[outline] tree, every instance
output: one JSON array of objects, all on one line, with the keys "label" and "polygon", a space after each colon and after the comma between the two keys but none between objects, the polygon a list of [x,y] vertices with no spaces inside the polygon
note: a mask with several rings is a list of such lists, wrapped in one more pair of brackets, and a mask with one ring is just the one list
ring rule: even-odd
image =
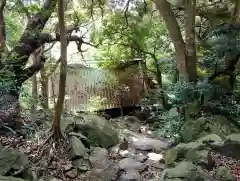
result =
[{"label": "tree", "polygon": [[[21,8],[24,14],[27,14],[27,19],[24,20],[28,22],[25,29],[19,38],[12,46],[10,51],[1,59],[0,66],[0,97],[1,101],[0,106],[0,119],[7,124],[11,124],[14,126],[14,120],[17,114],[16,110],[19,105],[19,97],[23,83],[37,72],[42,68],[45,62],[45,57],[40,56],[37,63],[27,67],[29,57],[32,53],[43,45],[47,43],[52,43],[58,41],[60,41],[60,37],[58,33],[54,35],[48,33],[42,32],[47,22],[51,16],[55,9],[58,0],[45,0],[41,7],[35,8],[33,12],[32,11],[28,11],[29,9],[25,7]],[[69,26],[67,30],[67,40],[77,42],[81,51],[81,46],[85,43],[91,46],[91,43],[84,41],[84,36],[80,37],[72,34],[73,31],[78,30],[79,26],[79,21],[77,20],[73,26]],[[6,6],[0,6],[3,7],[7,7],[7,3]],[[23,6],[17,6],[18,8]]]},{"label": "tree", "polygon": [[177,20],[169,2],[166,0],[155,0],[154,3],[155,3],[158,10],[165,22],[170,36],[174,45],[179,73],[180,79],[187,82],[196,82],[197,78],[196,68],[197,56],[196,58],[195,39],[195,29],[196,1],[194,0],[186,0],[185,3],[185,43],[181,32],[180,27],[178,24]]},{"label": "tree", "polygon": [[59,88],[59,92],[54,114],[53,121],[53,134],[55,139],[58,139],[62,137],[61,129],[60,127],[60,123],[63,106],[65,94],[66,79],[67,73],[67,41],[65,25],[64,16],[64,1],[62,0],[58,0],[58,15],[59,23],[60,35],[61,51],[61,55],[60,59],[61,59],[60,71]]}]

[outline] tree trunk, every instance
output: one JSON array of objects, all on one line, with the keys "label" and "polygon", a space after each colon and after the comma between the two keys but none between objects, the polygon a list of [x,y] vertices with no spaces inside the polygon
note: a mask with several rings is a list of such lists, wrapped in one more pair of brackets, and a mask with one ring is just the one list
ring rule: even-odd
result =
[{"label": "tree trunk", "polygon": [[186,63],[187,79],[189,82],[193,82],[196,83],[197,79],[196,63],[197,61],[196,51],[195,34],[195,25],[196,7],[196,0],[185,0],[185,43],[186,59]]},{"label": "tree trunk", "polygon": [[49,96],[48,81],[48,77],[47,77],[44,69],[43,68],[40,72],[41,76],[40,83],[41,81],[41,90],[42,100],[41,104],[43,108],[43,109],[47,110],[49,107],[48,102],[49,104]]},{"label": "tree trunk", "polygon": [[163,108],[166,108],[167,104],[165,94],[163,90],[161,89],[163,89],[162,78],[162,74],[160,69],[160,65],[158,63],[157,59],[155,59],[156,73],[156,79],[158,83],[158,86],[161,90],[160,97],[161,97],[160,99],[162,100],[160,100],[162,104]]},{"label": "tree trunk", "polygon": [[186,0],[185,5],[186,10],[185,13],[185,30],[186,40],[185,44],[176,18],[171,8],[171,4],[166,0],[154,0],[154,2],[160,14],[164,20],[166,24],[167,29],[169,33],[169,35],[172,40],[175,49],[177,61],[177,65],[179,73],[179,80],[182,81],[191,82],[195,82],[197,77],[196,70],[196,61],[195,38],[195,8],[196,4],[195,0]]},{"label": "tree trunk", "polygon": [[[46,0],[43,5],[39,12],[32,16],[28,21],[26,28],[21,37],[14,47],[8,54],[0,63],[0,78],[1,76],[0,85],[0,119],[4,124],[15,125],[14,121],[18,115],[19,105],[19,97],[22,85],[26,80],[33,76],[36,72],[40,70],[44,62],[44,59],[40,58],[38,62],[26,68],[25,67],[28,62],[29,57],[34,51],[45,43],[49,42],[49,35],[43,34],[42,35],[42,31],[46,23],[54,10],[56,4],[56,0]],[[1,8],[0,15],[1,34],[1,38],[5,38],[3,37],[5,31],[4,26],[4,19],[2,14],[4,7],[3,0],[0,4]]]},{"label": "tree trunk", "polygon": [[169,33],[169,35],[174,45],[175,50],[177,59],[177,65],[179,72],[179,76],[181,81],[188,81],[188,77],[190,77],[186,74],[187,70],[187,67],[185,49],[185,44],[181,34],[180,28],[178,24],[175,16],[171,8],[171,4],[166,0],[154,0],[154,2],[160,14],[164,20],[166,24],[167,29]]},{"label": "tree trunk", "polygon": [[[32,105],[31,112],[33,121],[34,120],[36,120],[36,116],[37,100],[38,94],[37,83],[37,79],[36,72],[32,77]],[[37,62],[38,56],[35,51],[34,53],[33,51],[32,56],[33,64],[36,64]]]},{"label": "tree trunk", "polygon": [[2,57],[2,54],[5,50],[5,42],[6,38],[5,27],[4,12],[4,8],[6,4],[6,0],[2,0],[0,4],[0,50],[1,54],[0,57]]},{"label": "tree trunk", "polygon": [[57,139],[61,138],[62,136],[60,125],[60,123],[62,112],[65,94],[66,79],[67,73],[67,40],[65,27],[64,18],[64,1],[62,0],[58,0],[58,15],[60,31],[61,52],[61,58],[60,73],[59,86],[59,90],[58,99],[55,107],[55,111],[53,121],[53,130],[54,138]]}]

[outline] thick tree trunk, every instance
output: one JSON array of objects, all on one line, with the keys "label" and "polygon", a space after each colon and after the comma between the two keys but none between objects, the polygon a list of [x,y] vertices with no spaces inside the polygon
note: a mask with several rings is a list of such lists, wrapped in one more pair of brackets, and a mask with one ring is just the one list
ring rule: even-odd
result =
[{"label": "thick tree trunk", "polygon": [[58,0],[58,15],[60,31],[61,52],[61,58],[60,73],[59,86],[59,90],[58,99],[55,107],[55,111],[53,121],[53,130],[54,138],[57,139],[61,138],[62,136],[60,125],[61,116],[62,112],[65,94],[66,79],[67,73],[67,41],[65,25],[64,18],[64,1],[62,0]]},{"label": "thick tree trunk", "polygon": [[[19,97],[22,85],[27,79],[33,76],[36,72],[40,70],[44,62],[42,58],[40,60],[37,64],[33,64],[32,66],[25,68],[25,66],[27,63],[30,55],[39,47],[43,44],[49,41],[49,35],[42,34],[41,32],[52,13],[56,5],[57,1],[55,0],[46,0],[43,6],[38,13],[37,13],[28,20],[27,26],[24,32],[16,45],[8,55],[5,59],[0,62],[1,78],[0,85],[0,121],[7,124],[14,125],[14,121],[18,115],[19,105]],[[0,4],[2,8],[0,14],[0,25],[4,25],[3,17],[1,13],[4,7],[3,4]],[[3,36],[5,31],[4,26],[1,26],[1,39]]]},{"label": "thick tree trunk", "polygon": [[195,28],[196,4],[196,0],[185,0],[185,41],[186,59],[186,64],[187,70],[186,68],[187,74],[187,80],[190,82],[196,82],[197,80],[196,62],[197,62],[196,50],[195,35]]},{"label": "thick tree trunk", "polygon": [[191,82],[195,82],[197,77],[196,70],[196,60],[195,39],[195,11],[196,1],[186,0],[185,5],[186,9],[185,14],[186,14],[185,19],[185,30],[186,40],[185,44],[176,18],[171,8],[171,4],[166,0],[154,0],[154,2],[160,14],[164,20],[166,24],[167,29],[174,45],[177,61],[177,66],[179,73],[179,80],[182,81]]},{"label": "thick tree trunk", "polygon": [[[34,120],[36,120],[36,116],[37,100],[38,94],[37,83],[37,79],[36,72],[32,77],[32,105],[31,112],[33,121]],[[37,62],[38,56],[36,52],[33,52],[32,55],[33,64],[36,64]]]},{"label": "thick tree trunk", "polygon": [[171,4],[166,0],[154,0],[154,2],[160,14],[164,20],[170,37],[172,40],[176,53],[177,61],[177,65],[179,72],[180,80],[185,80],[186,82],[189,76],[186,74],[187,70],[186,57],[187,59],[185,52],[185,44],[181,34],[180,28],[177,21],[175,16],[171,8]]}]

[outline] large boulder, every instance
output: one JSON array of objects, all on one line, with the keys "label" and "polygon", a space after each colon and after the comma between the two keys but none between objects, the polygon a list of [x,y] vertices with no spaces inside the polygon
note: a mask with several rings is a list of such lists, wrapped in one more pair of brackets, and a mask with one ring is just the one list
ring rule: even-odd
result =
[{"label": "large boulder", "polygon": [[239,159],[240,159],[240,153],[239,155],[240,145],[240,134],[232,134],[228,136],[225,141],[223,146],[222,147],[221,146],[219,150],[222,154],[232,157]]},{"label": "large boulder", "polygon": [[[194,160],[199,158],[199,156],[202,157],[201,163],[204,159],[205,164],[207,160],[207,163],[211,165],[211,160],[207,155],[206,153],[210,150],[210,146],[218,145],[222,145],[223,141],[219,136],[214,134],[210,134],[200,138],[197,140],[193,142],[187,143],[182,143],[173,148],[168,150],[166,153],[165,160],[167,165],[170,165],[177,161],[180,161],[186,158],[187,153],[188,155],[188,159],[194,162],[196,161]],[[206,142],[208,143],[208,142],[212,144],[210,145],[206,144]],[[205,151],[203,150],[207,151],[205,153],[200,151]],[[201,156],[205,155],[206,157],[204,158]],[[195,155],[194,157],[194,153],[196,153]],[[197,163],[199,163],[200,162],[195,162]]]},{"label": "large boulder", "polygon": [[237,180],[236,177],[234,177],[230,170],[227,168],[222,166],[220,167],[216,170],[216,172],[215,176],[218,181],[235,181]]},{"label": "large boulder", "polygon": [[77,158],[83,158],[89,155],[88,154],[89,149],[85,148],[84,144],[76,137],[75,136],[71,136],[70,141],[71,143],[70,156],[72,159]]},{"label": "large boulder", "polygon": [[108,152],[105,148],[96,147],[92,152],[89,158],[90,162],[92,167],[99,169],[103,169],[108,167],[112,162],[109,157]]},{"label": "large boulder", "polygon": [[197,165],[199,165],[207,169],[211,169],[214,165],[215,163],[210,153],[210,150],[201,150],[191,149],[193,150],[189,150],[186,155],[186,159],[187,161],[191,161],[193,163]]},{"label": "large boulder", "polygon": [[11,171],[15,172],[19,172],[20,170],[20,173],[24,171],[28,166],[29,165],[28,158],[27,156],[20,152],[15,151],[10,149],[1,148],[0,153],[0,175],[5,175],[9,173]]},{"label": "large boulder", "polygon": [[75,123],[76,132],[79,132],[89,139],[91,145],[94,146],[98,147],[109,148],[113,146],[118,144],[119,140],[117,129],[108,121],[103,118],[93,115],[84,115],[82,116],[74,119]]},{"label": "large boulder", "polygon": [[28,181],[20,178],[10,177],[1,176],[0,174],[0,181]]},{"label": "large boulder", "polygon": [[210,134],[216,134],[220,136],[221,138],[225,138],[230,134],[237,132],[237,130],[234,125],[229,122],[225,117],[221,116],[212,116],[210,117],[202,117],[197,120],[190,120],[186,121],[186,122],[182,128],[181,132],[181,136],[184,142],[190,142],[195,140],[203,136]]},{"label": "large boulder", "polygon": [[161,177],[160,181],[191,181],[211,181],[210,177],[202,170],[198,167],[192,163],[187,161],[183,161],[179,163],[178,164],[177,166],[173,168],[165,169]]}]

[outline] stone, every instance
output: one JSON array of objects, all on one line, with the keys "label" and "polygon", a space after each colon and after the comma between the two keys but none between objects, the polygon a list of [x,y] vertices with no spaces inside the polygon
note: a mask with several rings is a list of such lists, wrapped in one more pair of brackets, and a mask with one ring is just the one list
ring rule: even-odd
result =
[{"label": "stone", "polygon": [[140,172],[145,170],[146,169],[146,165],[143,163],[141,163],[131,158],[125,158],[121,160],[120,159],[118,166],[119,164],[120,169],[125,170],[125,171],[128,170],[136,170]]},{"label": "stone", "polygon": [[71,136],[70,142],[71,141],[70,157],[73,159],[77,157],[81,157],[82,158],[86,156],[87,154],[88,156],[88,151],[90,151],[86,148],[85,148],[84,144],[75,136]]},{"label": "stone", "polygon": [[28,181],[23,179],[13,177],[9,177],[1,176],[0,174],[0,181]]},{"label": "stone", "polygon": [[240,134],[232,134],[228,136],[224,142],[224,143],[218,150],[223,154],[227,156],[234,157],[232,158],[240,159],[240,153],[239,155],[240,145]]},{"label": "stone", "polygon": [[199,119],[197,120],[190,120],[186,121],[186,122],[183,126],[180,133],[182,138],[184,141],[185,142],[189,142],[193,141],[197,139],[200,133],[203,129],[204,126],[207,121],[206,119]]},{"label": "stone", "polygon": [[173,168],[169,168],[164,170],[162,175],[160,181],[169,181],[178,180],[180,179],[182,181],[211,181],[211,178],[202,170],[198,167],[192,163],[187,161],[183,161],[179,163]]},{"label": "stone", "polygon": [[193,150],[189,150],[186,155],[186,160],[189,161],[190,161],[195,164],[198,165],[202,166],[208,169],[211,169],[214,165],[215,164],[213,159],[211,155],[209,150],[201,150],[191,149]]},{"label": "stone", "polygon": [[[166,165],[170,165],[174,163],[176,161],[182,160],[182,159],[186,158],[186,154],[191,150],[194,151],[191,153],[189,153],[188,157],[190,157],[189,160],[193,159],[193,153],[198,153],[197,155],[199,156],[203,154],[205,154],[205,155],[207,159],[207,156],[206,151],[210,149],[208,144],[205,144],[205,142],[209,142],[211,143],[211,147],[213,146],[218,147],[223,144],[223,142],[222,138],[215,134],[211,134],[204,136],[193,142],[185,143],[181,143],[175,147],[168,150],[167,151],[165,157]],[[211,159],[210,157],[209,160],[209,164],[206,164],[210,166],[212,164],[214,164],[210,161]],[[206,152],[202,152],[200,151],[205,150]]]},{"label": "stone", "polygon": [[85,159],[76,159],[78,160],[74,160],[73,163],[73,164],[79,171],[84,172],[89,171],[91,168],[91,164],[90,166],[89,160]]},{"label": "stone", "polygon": [[174,118],[173,117],[179,116],[179,114],[177,110],[177,108],[171,108],[168,112],[168,117]]},{"label": "stone", "polygon": [[29,163],[28,158],[27,156],[20,152],[15,151],[10,149],[1,149],[0,154],[0,175],[4,175],[11,170],[17,171],[21,170],[23,172],[27,167]]},{"label": "stone", "polygon": [[231,170],[230,170],[227,168],[222,166],[218,168],[217,168],[215,176],[218,181],[236,181],[237,179],[232,175]]},{"label": "stone", "polygon": [[240,134],[232,134],[228,136],[225,142],[226,143],[232,143],[240,145]]},{"label": "stone", "polygon": [[128,170],[121,175],[119,180],[122,181],[141,181],[141,176],[138,171],[134,170]]},{"label": "stone", "polygon": [[153,151],[157,153],[163,152],[162,151],[167,149],[169,145],[169,143],[158,139],[155,139],[144,137],[140,138],[136,138],[138,139],[134,140],[132,144],[135,149],[145,151]]},{"label": "stone", "polygon": [[89,161],[90,161],[92,167],[98,169],[103,169],[107,167],[108,167],[108,165],[112,163],[110,159],[109,158],[108,151],[104,148],[96,147],[92,152],[89,157]]},{"label": "stone", "polygon": [[147,156],[146,156],[142,154],[138,154],[137,156],[136,154],[135,160],[142,163],[147,160]]},{"label": "stone", "polygon": [[116,178],[119,168],[117,163],[113,163],[109,164],[107,167],[100,169],[96,169],[94,168],[89,171],[87,175],[87,179],[86,181],[92,180],[93,181],[109,181],[116,180]]},{"label": "stone", "polygon": [[188,144],[182,143],[181,143],[177,146],[168,150],[167,151],[165,157],[165,159],[166,165],[170,165],[174,163],[176,161],[178,161],[184,159],[187,152],[192,149],[196,149],[200,147],[202,144],[203,143],[196,142],[192,142],[190,143],[186,143]]},{"label": "stone", "polygon": [[119,139],[118,132],[116,128],[113,124],[101,117],[93,115],[84,115],[80,118],[75,118],[76,133],[77,132],[78,132],[82,134],[89,139],[91,145],[97,147],[109,148],[118,144],[119,143]]},{"label": "stone", "polygon": [[70,178],[71,179],[73,179],[77,177],[78,176],[78,172],[77,169],[73,169],[71,170],[67,172],[66,171],[66,176]]},{"label": "stone", "polygon": [[206,135],[213,134],[215,134],[221,137],[221,138],[225,138],[229,135],[238,131],[234,125],[223,116],[212,116],[208,117],[202,117],[197,120],[188,120],[183,126],[181,130],[181,136],[184,141],[185,142],[189,142],[197,140],[197,139]]}]

